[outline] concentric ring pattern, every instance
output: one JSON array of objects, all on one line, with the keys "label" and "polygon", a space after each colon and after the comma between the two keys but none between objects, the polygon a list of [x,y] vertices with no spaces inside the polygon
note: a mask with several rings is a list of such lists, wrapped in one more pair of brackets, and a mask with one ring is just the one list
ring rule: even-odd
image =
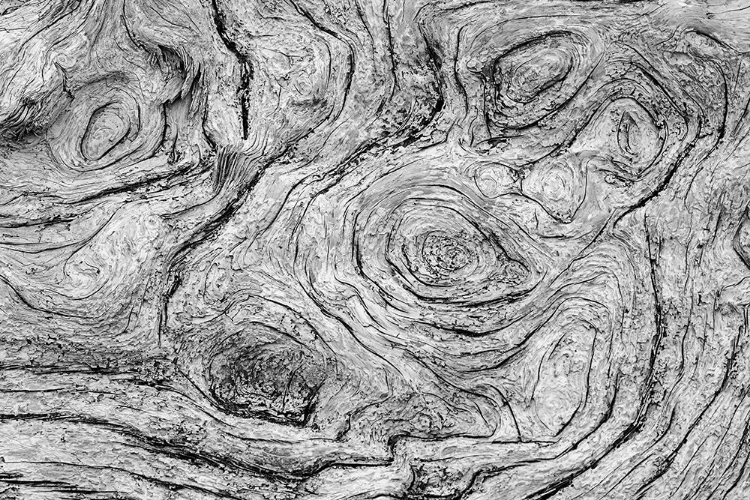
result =
[{"label": "concentric ring pattern", "polygon": [[0,410],[0,498],[409,500],[750,498],[748,315],[750,296],[749,156],[750,152],[750,18],[741,2],[476,1],[38,0],[0,3]]}]

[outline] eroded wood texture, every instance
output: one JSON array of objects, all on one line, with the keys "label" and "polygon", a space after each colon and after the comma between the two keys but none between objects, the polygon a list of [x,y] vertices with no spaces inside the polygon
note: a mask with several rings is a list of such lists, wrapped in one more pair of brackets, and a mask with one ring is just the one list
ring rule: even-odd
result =
[{"label": "eroded wood texture", "polygon": [[330,0],[0,0],[0,499],[551,499],[749,499],[750,495],[750,370],[748,318],[750,299],[750,4],[744,1],[693,2]]}]

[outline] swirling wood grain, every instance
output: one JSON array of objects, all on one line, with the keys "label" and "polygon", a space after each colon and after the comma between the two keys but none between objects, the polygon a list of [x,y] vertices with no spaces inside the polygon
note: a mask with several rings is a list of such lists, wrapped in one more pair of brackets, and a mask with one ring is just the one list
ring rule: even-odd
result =
[{"label": "swirling wood grain", "polygon": [[0,0],[0,499],[515,499],[744,499],[750,498],[750,333],[750,4],[741,0],[716,1],[242,0]]}]

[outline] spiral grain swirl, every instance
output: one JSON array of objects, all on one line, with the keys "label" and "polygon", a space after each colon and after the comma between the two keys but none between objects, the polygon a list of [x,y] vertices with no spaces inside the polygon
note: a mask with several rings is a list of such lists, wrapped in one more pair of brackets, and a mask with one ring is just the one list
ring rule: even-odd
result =
[{"label": "spiral grain swirl", "polygon": [[750,141],[750,17],[743,2],[625,2],[202,0],[36,0],[0,2],[0,398],[0,498],[290,499],[746,499],[750,493],[750,377],[748,321],[750,298]]}]

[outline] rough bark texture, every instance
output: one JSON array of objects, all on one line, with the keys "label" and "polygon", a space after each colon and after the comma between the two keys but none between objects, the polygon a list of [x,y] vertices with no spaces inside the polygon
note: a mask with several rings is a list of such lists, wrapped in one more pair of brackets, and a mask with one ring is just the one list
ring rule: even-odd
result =
[{"label": "rough bark texture", "polygon": [[750,498],[750,215],[750,5],[746,0],[701,2],[309,0],[0,0],[0,498],[7,499],[578,499],[746,499]]}]

